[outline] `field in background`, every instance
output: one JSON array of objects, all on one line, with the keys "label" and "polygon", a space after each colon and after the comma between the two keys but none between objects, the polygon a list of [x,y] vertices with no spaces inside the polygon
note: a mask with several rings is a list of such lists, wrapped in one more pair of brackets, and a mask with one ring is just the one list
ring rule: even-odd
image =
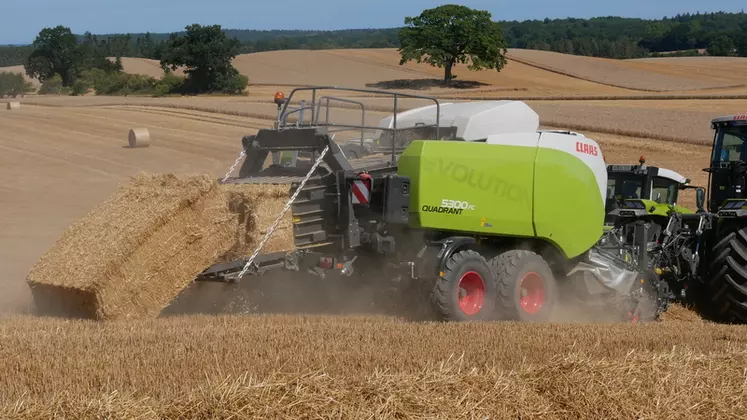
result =
[{"label": "field in background", "polygon": [[[547,51],[512,49],[508,55],[514,61],[556,73],[615,87],[652,92],[682,92],[686,91],[740,89],[744,92],[747,87],[743,79],[733,78],[734,69],[743,74],[746,58],[732,60],[728,66],[723,65],[724,61],[716,57],[698,57],[698,61],[692,60],[679,64],[679,58],[667,58],[661,61],[650,60],[645,62],[630,60],[619,60],[570,55]],[[700,67],[708,68],[711,72],[696,72],[690,67],[696,63]],[[724,74],[733,76],[724,81]],[[681,71],[671,71],[676,67]]]},{"label": "field in background", "polygon": [[[443,70],[425,64],[409,63],[400,67],[397,49],[350,49],[346,50],[297,50],[275,51],[240,55],[235,58],[234,64],[239,71],[249,77],[251,91],[262,85],[299,85],[316,84],[355,87],[395,88],[414,91],[429,87],[429,93],[447,96],[491,96],[530,97],[565,96],[573,97],[600,96],[608,97],[650,95],[747,95],[747,58],[697,57],[616,60],[577,56],[544,51],[511,49],[508,54],[509,62],[500,73],[490,70],[474,72],[460,64],[455,67],[457,85],[468,84],[459,89],[439,87],[433,84],[443,77]],[[125,72],[142,74],[158,78],[163,74],[157,61],[138,58],[123,58]],[[23,72],[21,65],[0,70]]]},{"label": "field in background", "polygon": [[[24,279],[29,269],[73,221],[83,216],[137,171],[224,174],[240,152],[240,138],[270,125],[276,114],[271,95],[285,84],[332,84],[363,87],[396,80],[439,78],[441,70],[422,65],[397,66],[393,49],[262,53],[237,57],[237,66],[256,84],[245,97],[24,97],[21,110],[0,111],[0,249],[0,312],[16,313],[0,318],[0,366],[7,374],[0,377],[0,417],[50,418],[53,409],[75,418],[99,418],[108,415],[149,418],[194,415],[206,418],[239,414],[270,418],[297,418],[326,412],[344,417],[402,418],[417,412],[435,418],[706,418],[746,418],[745,327],[707,325],[681,307],[665,314],[665,322],[654,325],[468,325],[407,323],[395,318],[283,316],[196,316],[138,322],[96,323],[34,318],[20,315],[31,303]],[[455,71],[461,78],[486,84],[469,90],[438,88],[416,92],[446,96],[551,96],[554,100],[527,101],[539,113],[543,126],[580,131],[600,143],[608,163],[632,163],[644,154],[649,164],[674,169],[703,187],[711,139],[709,123],[713,117],[745,110],[743,100],[559,100],[569,96],[630,96],[643,91],[603,85],[598,74],[623,80],[629,73],[601,70],[589,81],[513,61],[503,73]],[[701,86],[722,78],[718,69],[694,61],[679,68],[672,58],[664,61],[628,60],[622,64],[666,79],[671,71],[670,88],[697,73]],[[277,307],[321,298],[322,291],[275,281],[267,288],[294,294]],[[154,144],[148,149],[125,149],[129,128],[148,127]],[[366,97],[373,106],[366,122],[374,125],[390,110],[390,102]],[[161,75],[157,65],[138,59],[125,59],[125,68]],[[352,109],[334,108],[335,119],[353,122],[359,115]],[[681,204],[694,207],[694,197],[688,193]],[[400,110],[425,103],[404,100]],[[740,71],[730,63],[722,71]],[[368,310],[353,301],[356,312]],[[257,298],[270,299],[262,288]],[[571,64],[575,71],[585,71],[580,64]]]}]

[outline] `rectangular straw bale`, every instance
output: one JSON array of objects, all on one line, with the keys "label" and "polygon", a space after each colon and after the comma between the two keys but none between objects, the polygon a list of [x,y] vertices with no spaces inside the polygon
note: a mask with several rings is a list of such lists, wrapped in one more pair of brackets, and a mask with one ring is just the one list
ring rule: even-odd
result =
[{"label": "rectangular straw bale", "polygon": [[[143,318],[156,316],[203,270],[214,263],[249,255],[261,240],[266,228],[272,224],[289,197],[289,187],[285,185],[221,185],[206,175],[179,177],[172,174],[139,174],[81,220],[73,224],[29,272],[27,279],[40,312],[53,311],[65,315],[99,319]],[[263,252],[293,249],[292,230],[289,211]]]}]

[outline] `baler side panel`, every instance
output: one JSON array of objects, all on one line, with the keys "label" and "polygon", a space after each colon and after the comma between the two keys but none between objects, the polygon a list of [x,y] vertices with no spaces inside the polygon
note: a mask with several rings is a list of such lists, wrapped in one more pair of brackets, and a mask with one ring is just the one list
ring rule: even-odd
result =
[{"label": "baler side panel", "polygon": [[533,237],[532,209],[533,201],[532,187],[534,162],[537,152],[536,147],[494,145],[483,143],[440,141],[417,141],[412,143],[399,160],[398,174],[411,177],[412,183],[412,194],[410,203],[411,223],[413,227],[438,230],[512,236]]},{"label": "baler side panel", "polygon": [[605,197],[602,193],[607,181],[606,170],[599,147],[594,141],[583,137],[573,140],[543,134],[537,156],[534,191],[534,219],[537,236],[553,243],[569,258],[575,257],[592,248],[602,235],[605,215]]}]

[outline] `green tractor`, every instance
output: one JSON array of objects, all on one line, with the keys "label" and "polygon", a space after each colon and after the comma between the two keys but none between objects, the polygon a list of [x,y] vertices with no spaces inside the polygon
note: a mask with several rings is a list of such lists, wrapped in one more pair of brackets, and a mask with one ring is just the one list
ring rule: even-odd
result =
[{"label": "green tractor", "polygon": [[682,300],[686,298],[686,289],[698,275],[698,256],[693,257],[693,243],[701,220],[702,204],[697,213],[678,204],[680,192],[687,189],[698,189],[700,197],[704,189],[690,185],[690,180],[672,170],[646,165],[645,157],[641,156],[638,165],[628,165],[612,164],[607,166],[608,176],[605,226],[606,240],[612,235],[617,242],[632,244],[636,240],[633,236],[635,229],[645,232],[646,249],[637,249],[635,254],[639,260],[638,263],[652,269],[666,281],[671,292],[670,297],[672,301]]},{"label": "green tractor", "polygon": [[[715,130],[709,167],[703,170],[709,174],[709,188],[707,202],[708,212],[713,218],[712,228],[708,231],[707,244],[701,260],[707,262],[702,269],[702,281],[695,299],[705,314],[717,322],[747,324],[747,142],[747,114],[718,117],[712,120],[711,127]],[[699,193],[699,202],[703,199]]]},{"label": "green tractor", "polygon": [[[379,90],[332,87],[296,88],[283,103],[278,125],[242,139],[244,158],[238,177],[226,177],[225,183],[288,184],[292,197],[286,207],[292,214],[295,249],[289,252],[262,254],[262,245],[275,229],[271,228],[250,258],[207,268],[195,281],[252,284],[244,276],[263,275],[276,268],[327,278],[339,277],[349,282],[368,282],[378,289],[397,289],[407,303],[425,302],[437,319],[456,321],[511,319],[527,321],[549,321],[568,288],[578,297],[603,304],[610,312],[617,307],[622,320],[630,314],[653,320],[667,307],[668,288],[651,269],[632,258],[635,250],[645,246],[645,234],[630,244],[602,244],[608,174],[600,147],[594,140],[577,133],[539,130],[539,116],[524,103],[515,101],[488,101],[442,104],[435,98]],[[433,105],[391,115],[377,126],[330,121],[315,106],[336,97],[320,95],[321,89],[390,96],[396,111],[398,99],[424,99]],[[342,130],[374,130],[392,146],[389,154],[349,160],[330,134]],[[286,122],[290,102],[298,91],[311,97],[309,121]],[[306,162],[300,158],[292,165],[265,165],[269,153],[292,151],[311,156]]]},{"label": "green tractor", "polygon": [[[707,209],[705,189],[691,186],[688,181],[670,171],[638,165],[612,165],[608,166],[610,188],[616,197],[607,203],[606,236],[603,241],[612,236],[615,242],[631,246],[636,241],[648,243],[644,250],[634,246],[638,264],[653,270],[668,286],[672,292],[670,298],[697,305],[703,314],[717,322],[747,324],[747,204],[745,193],[747,172],[747,115],[736,115],[716,118],[711,123],[715,133],[709,167],[703,170],[709,173]],[[695,212],[677,205],[678,191],[686,188],[696,188],[697,208]],[[635,238],[630,226],[638,226],[645,234],[645,238]]]},{"label": "green tractor", "polygon": [[690,185],[691,181],[673,170],[646,165],[645,157],[641,156],[638,165],[629,165],[611,164],[607,166],[608,175],[607,190],[607,200],[605,210],[607,214],[604,224],[609,225],[619,214],[621,205],[627,200],[639,200],[644,206],[647,214],[651,216],[659,216],[667,218],[672,211],[691,215],[694,212],[678,204],[679,194],[682,190],[698,188]]}]

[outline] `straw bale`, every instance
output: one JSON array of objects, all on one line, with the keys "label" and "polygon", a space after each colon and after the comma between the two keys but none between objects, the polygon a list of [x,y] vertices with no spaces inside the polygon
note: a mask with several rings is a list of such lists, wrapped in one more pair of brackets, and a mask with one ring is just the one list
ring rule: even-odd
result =
[{"label": "straw bale", "polygon": [[20,102],[7,102],[7,110],[11,110],[20,109],[21,105]]},{"label": "straw bale", "polygon": [[151,142],[150,132],[145,128],[134,128],[129,131],[128,140],[130,148],[134,148],[149,147]]},{"label": "straw bale", "polygon": [[[140,318],[157,316],[199,273],[212,264],[225,261],[234,256],[249,255],[261,240],[265,229],[273,222],[289,197],[288,185],[221,185],[206,175],[179,177],[172,174],[139,174],[81,220],[73,224],[31,270],[27,277],[39,311],[61,315],[100,319]],[[266,252],[293,249],[292,233],[289,211],[275,235],[267,244]]]}]

